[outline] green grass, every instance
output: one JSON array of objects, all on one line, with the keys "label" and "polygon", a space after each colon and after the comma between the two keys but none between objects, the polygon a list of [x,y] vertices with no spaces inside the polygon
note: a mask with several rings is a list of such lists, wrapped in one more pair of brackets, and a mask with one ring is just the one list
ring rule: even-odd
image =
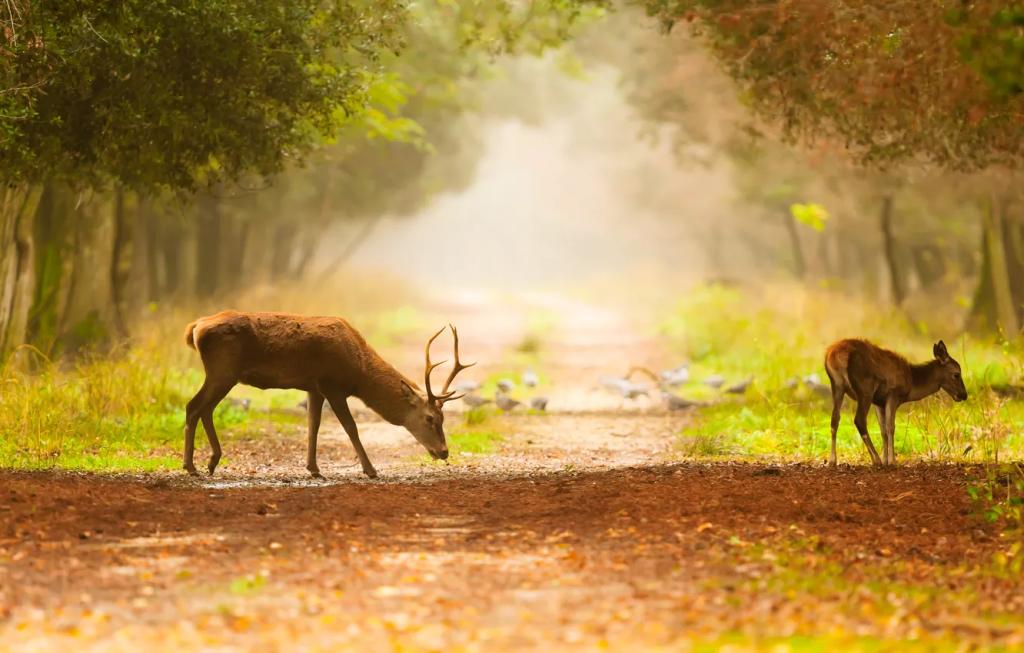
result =
[{"label": "green grass", "polygon": [[484,429],[459,429],[447,436],[450,450],[457,456],[468,453],[475,454],[487,454],[494,453],[503,439],[502,435],[497,431]]},{"label": "green grass", "polygon": [[[842,337],[865,336],[914,360],[926,360],[936,339],[922,324],[911,325],[902,314],[852,302],[849,297],[824,291],[807,291],[789,287],[756,292],[718,286],[695,288],[661,325],[661,332],[670,339],[678,355],[691,361],[692,381],[679,391],[684,396],[712,403],[697,413],[694,422],[679,435],[679,454],[690,457],[758,457],[820,461],[829,455],[831,399],[813,393],[801,382],[791,388],[792,381],[816,372],[826,385],[822,359],[827,344]],[[1024,375],[1022,345],[964,336],[946,339],[954,356],[960,360],[971,398],[958,405],[941,394],[901,408],[897,418],[896,455],[921,459],[983,462],[1024,457],[1024,402],[1005,400],[990,390],[991,383],[1021,382]],[[852,423],[853,401],[846,400],[837,446],[840,461],[865,462],[867,453]],[[711,374],[722,374],[731,382],[754,376],[754,384],[743,397],[732,397],[706,387],[700,380]],[[872,412],[868,428],[879,447],[879,430]]]}]

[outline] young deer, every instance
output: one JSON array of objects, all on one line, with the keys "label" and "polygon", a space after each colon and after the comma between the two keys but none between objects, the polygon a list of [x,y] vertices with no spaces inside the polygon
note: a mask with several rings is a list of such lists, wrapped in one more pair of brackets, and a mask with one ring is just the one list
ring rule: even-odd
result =
[{"label": "young deer", "polygon": [[430,373],[441,363],[430,363],[430,346],[445,329],[439,331],[426,343],[425,396],[418,386],[381,358],[346,320],[334,317],[312,317],[290,314],[225,311],[196,320],[187,326],[185,342],[200,353],[206,374],[203,386],[187,404],[183,469],[196,476],[193,460],[195,431],[201,419],[212,450],[208,468],[211,476],[220,460],[221,450],[212,419],[214,408],[238,382],[259,388],[293,388],[307,391],[308,431],[307,468],[315,478],[320,476],[316,458],[317,437],[324,400],[328,401],[348,435],[366,475],[374,479],[377,475],[360,441],[357,429],[346,399],[356,396],[388,422],[405,427],[436,460],[449,457],[443,426],[442,405],[459,398],[449,387],[458,373],[474,364],[462,365],[459,359],[457,330],[450,325],[454,341],[454,366],[440,394],[432,393]]},{"label": "young deer", "polygon": [[833,344],[826,350],[825,367],[832,387],[833,407],[831,422],[831,445],[830,466],[836,466],[836,434],[840,421],[840,411],[846,394],[857,401],[855,425],[875,465],[883,464],[871,440],[866,423],[869,408],[874,404],[882,434],[884,464],[895,464],[894,437],[896,411],[902,404],[927,397],[942,389],[958,402],[967,400],[967,392],[962,378],[960,364],[950,356],[944,343],[940,341],[933,346],[934,360],[921,364],[911,364],[902,356],[861,339],[844,339]]}]

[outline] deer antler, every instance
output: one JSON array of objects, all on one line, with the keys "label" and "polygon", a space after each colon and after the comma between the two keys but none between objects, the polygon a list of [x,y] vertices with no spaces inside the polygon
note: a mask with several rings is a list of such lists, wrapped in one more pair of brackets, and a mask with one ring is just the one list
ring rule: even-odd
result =
[{"label": "deer antler", "polygon": [[[446,402],[459,399],[462,395],[455,396],[454,391],[448,391],[451,383],[459,372],[476,364],[462,365],[459,359],[458,340],[457,330],[452,324],[441,329],[430,338],[425,348],[425,387],[429,401],[433,402],[440,406]],[[441,393],[436,395],[432,392],[431,383],[431,371],[447,361],[442,361],[438,363],[431,363],[430,356],[430,348],[435,339],[448,327],[452,330],[454,342],[454,367],[448,377]]]},{"label": "deer antler", "polygon": [[428,340],[425,350],[425,389],[427,393],[428,402],[442,403],[443,397],[435,396],[431,387],[431,372],[437,367],[441,365],[446,361],[432,364],[430,358],[430,348],[435,339],[446,329],[443,327]]},{"label": "deer antler", "polygon": [[452,382],[460,371],[475,366],[476,362],[465,365],[461,364],[459,357],[459,342],[457,330],[452,324],[449,324],[453,335],[454,345],[454,366],[447,379],[441,394],[446,398],[441,401],[452,401],[457,399],[464,395],[452,396],[455,392],[449,392],[449,388]]}]

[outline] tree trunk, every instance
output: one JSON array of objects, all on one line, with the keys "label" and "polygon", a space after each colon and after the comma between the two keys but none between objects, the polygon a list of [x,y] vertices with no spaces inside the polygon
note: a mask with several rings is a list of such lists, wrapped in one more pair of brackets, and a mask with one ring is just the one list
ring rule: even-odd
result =
[{"label": "tree trunk", "polygon": [[984,227],[987,233],[989,268],[993,293],[995,312],[999,327],[1007,338],[1015,337],[1020,331],[1016,304],[1014,300],[1009,272],[1010,263],[1007,249],[1004,229],[1003,204],[993,192],[990,196],[988,209],[984,214]]},{"label": "tree trunk", "polygon": [[1009,338],[1020,333],[1022,318],[1021,306],[1024,302],[1024,247],[1020,246],[1022,225],[1007,218],[1003,203],[993,194],[989,199],[989,205],[983,214],[981,247],[982,261],[978,284],[969,318],[970,327],[985,330],[999,329]]},{"label": "tree trunk", "polygon": [[946,274],[945,256],[941,248],[934,245],[919,245],[911,248],[911,258],[922,288],[927,289],[943,279]]},{"label": "tree trunk", "polygon": [[220,281],[221,223],[218,199],[209,193],[202,193],[198,199],[197,205],[196,278],[195,290],[198,297],[203,298],[210,297],[220,289]]},{"label": "tree trunk", "polygon": [[130,277],[132,285],[131,304],[142,305],[159,300],[159,267],[160,261],[158,256],[156,215],[150,198],[139,195],[134,213],[133,240]]},{"label": "tree trunk", "polygon": [[801,280],[805,279],[807,272],[806,263],[795,219],[787,208],[783,218],[784,224],[789,236],[792,254],[793,270],[796,277]]},{"label": "tree trunk", "polygon": [[0,188],[0,361],[5,360],[14,349],[25,342],[29,311],[32,302],[34,278],[33,243],[33,222],[43,190],[41,185],[22,185]]},{"label": "tree trunk", "polygon": [[50,357],[56,352],[62,333],[68,298],[73,286],[75,268],[74,264],[79,225],[75,215],[74,197],[71,190],[63,185],[46,184],[36,215],[34,229],[35,251],[35,278],[33,300],[25,339]]},{"label": "tree trunk", "polygon": [[294,251],[294,245],[297,233],[295,225],[290,223],[276,225],[274,232],[274,239],[272,244],[271,271],[274,279],[289,279],[292,274],[292,262]]},{"label": "tree trunk", "polygon": [[905,297],[904,287],[901,278],[897,261],[896,244],[892,231],[892,209],[893,201],[891,195],[885,195],[883,199],[880,217],[880,224],[883,240],[883,250],[890,283],[890,288],[893,301],[896,306],[902,305]]},{"label": "tree trunk", "polygon": [[132,224],[128,216],[127,198],[123,189],[118,187],[115,192],[112,221],[113,241],[109,269],[113,323],[118,337],[124,340],[130,336],[125,314],[125,291],[131,271],[133,237]]},{"label": "tree trunk", "polygon": [[325,282],[354,255],[373,232],[380,220],[380,216],[378,215],[373,217],[366,219],[357,232],[349,241],[342,250],[317,276],[317,282],[321,283]]}]

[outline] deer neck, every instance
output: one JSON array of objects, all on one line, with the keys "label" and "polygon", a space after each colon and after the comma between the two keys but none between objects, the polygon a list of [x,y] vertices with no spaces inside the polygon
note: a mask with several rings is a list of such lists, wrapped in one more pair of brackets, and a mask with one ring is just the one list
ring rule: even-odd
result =
[{"label": "deer neck", "polygon": [[908,401],[916,401],[935,393],[941,388],[941,364],[937,361],[932,361],[922,364],[911,365],[911,388],[908,397]]},{"label": "deer neck", "polygon": [[391,424],[402,425],[406,422],[410,414],[416,407],[416,400],[420,398],[419,394],[407,388],[410,383],[403,375],[383,360],[378,360],[369,365],[363,381],[354,394],[369,408]]}]

